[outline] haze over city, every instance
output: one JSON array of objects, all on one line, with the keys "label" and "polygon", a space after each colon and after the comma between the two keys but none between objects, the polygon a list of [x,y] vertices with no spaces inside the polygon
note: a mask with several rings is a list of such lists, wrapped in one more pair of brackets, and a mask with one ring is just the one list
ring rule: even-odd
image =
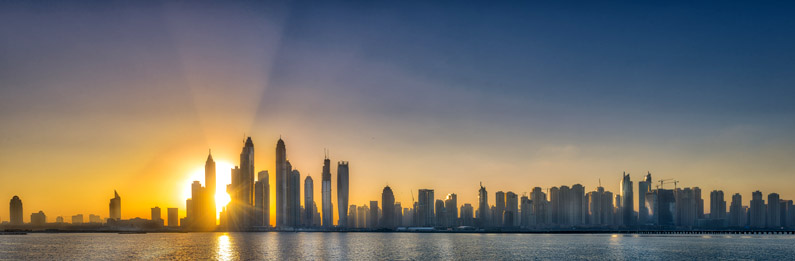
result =
[{"label": "haze over city", "polygon": [[[524,9],[514,6],[463,4],[454,7],[423,3],[392,6],[387,3],[346,5],[241,3],[229,5],[169,3],[136,5],[51,3],[47,5],[19,4],[0,9],[0,50],[0,199],[19,195],[25,202],[25,222],[30,212],[44,210],[50,217],[106,213],[114,189],[125,198],[122,218],[147,217],[152,206],[184,208],[192,180],[202,181],[208,148],[217,162],[218,188],[229,184],[229,169],[238,164],[241,144],[250,135],[256,144],[255,171],[274,169],[274,146],[280,136],[287,144],[287,155],[294,168],[315,178],[315,196],[321,195],[320,177],[325,148],[332,162],[350,161],[350,204],[362,205],[379,198],[385,185],[392,187],[397,202],[409,203],[420,188],[433,188],[439,196],[456,192],[459,203],[476,203],[481,180],[490,190],[529,193],[531,188],[581,184],[590,192],[601,182],[606,189],[617,192],[623,171],[639,181],[648,170],[658,178],[675,178],[683,186],[742,194],[746,206],[753,191],[776,192],[783,198],[794,198],[795,90],[791,89],[795,40],[791,6],[704,5],[686,9],[672,3],[651,7],[546,4]],[[8,208],[0,208],[0,220],[8,220]]]}]

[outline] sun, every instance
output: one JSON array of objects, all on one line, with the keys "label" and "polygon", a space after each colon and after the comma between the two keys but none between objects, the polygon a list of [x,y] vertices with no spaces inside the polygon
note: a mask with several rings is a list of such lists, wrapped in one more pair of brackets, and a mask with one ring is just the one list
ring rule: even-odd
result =
[{"label": "sun", "polygon": [[[219,214],[223,209],[231,200],[230,196],[226,191],[226,186],[231,183],[231,170],[235,165],[228,161],[216,160],[216,186],[215,191],[216,213],[216,217],[218,221]],[[205,186],[204,169],[204,163],[196,167],[190,174],[188,180],[184,182],[183,198],[187,199],[191,197],[191,190],[190,186],[193,181],[200,181]]]}]

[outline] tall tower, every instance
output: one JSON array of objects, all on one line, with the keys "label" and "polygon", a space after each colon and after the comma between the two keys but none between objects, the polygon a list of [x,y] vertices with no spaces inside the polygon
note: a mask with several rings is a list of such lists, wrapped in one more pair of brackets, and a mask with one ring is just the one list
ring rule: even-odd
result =
[{"label": "tall tower", "polygon": [[338,162],[337,177],[337,190],[338,206],[339,226],[343,227],[347,225],[348,204],[349,192],[349,169],[347,160]]},{"label": "tall tower", "polygon": [[288,177],[288,204],[287,225],[290,227],[296,227],[300,225],[300,183],[300,173],[298,170],[292,169],[290,164],[288,160],[288,166],[290,170]]},{"label": "tall tower", "polygon": [[493,218],[493,222],[494,226],[498,227],[502,227],[504,223],[503,215],[504,215],[506,203],[505,200],[505,194],[503,191],[499,191],[495,193],[496,214]]},{"label": "tall tower", "polygon": [[480,227],[485,227],[489,224],[488,221],[488,215],[489,209],[487,197],[487,192],[485,188],[481,182],[478,197],[478,216],[477,214],[478,222]]},{"label": "tall tower", "polygon": [[323,167],[322,176],[322,215],[323,227],[333,227],[333,209],[331,199],[331,184],[330,161],[328,158],[325,158]]},{"label": "tall tower", "polygon": [[286,155],[286,147],[283,140],[279,138],[276,148],[276,161],[275,165],[276,169],[276,175],[275,179],[276,185],[276,208],[276,227],[282,227],[286,225],[287,197],[287,183],[288,181]]},{"label": "tall tower", "polygon": [[254,225],[268,227],[270,224],[270,198],[269,175],[268,171],[259,171],[258,174],[258,178],[255,184],[255,220]]},{"label": "tall tower", "polygon": [[623,225],[628,226],[634,225],[634,208],[633,189],[632,182],[630,178],[630,175],[624,172],[620,185],[621,189],[621,212]]},{"label": "tall tower", "polygon": [[[393,229],[395,226],[395,200],[394,195],[390,187],[386,186],[382,192],[382,218],[381,227],[389,229]],[[340,225],[344,224],[341,218],[340,220]]]},{"label": "tall tower", "polygon": [[254,146],[250,137],[248,137],[242,150],[240,156],[240,169],[241,187],[239,191],[241,196],[242,210],[241,214],[242,228],[247,229],[250,227],[254,219],[253,215],[254,193]]},{"label": "tall tower", "polygon": [[304,182],[304,201],[305,211],[303,220],[303,224],[308,227],[312,227],[314,223],[314,204],[315,206],[314,197],[314,192],[313,179],[308,174]]},{"label": "tall tower", "polygon": [[121,219],[121,201],[120,197],[116,191],[114,189],[114,198],[110,199],[109,208],[109,217],[111,220],[115,220],[117,221]]},{"label": "tall tower", "polygon": [[206,214],[205,215],[208,228],[213,228],[216,224],[216,213],[217,213],[215,197],[216,193],[216,164],[212,157],[211,152],[208,152],[208,156],[205,165],[205,205]]},{"label": "tall tower", "polygon": [[10,201],[10,224],[13,225],[22,225],[23,223],[23,208],[21,199],[17,196],[15,194]]},{"label": "tall tower", "polygon": [[650,172],[647,172],[644,180],[639,182],[638,183],[639,190],[638,193],[638,224],[643,225],[649,222],[649,211],[646,205],[646,194],[651,192],[652,181]]}]

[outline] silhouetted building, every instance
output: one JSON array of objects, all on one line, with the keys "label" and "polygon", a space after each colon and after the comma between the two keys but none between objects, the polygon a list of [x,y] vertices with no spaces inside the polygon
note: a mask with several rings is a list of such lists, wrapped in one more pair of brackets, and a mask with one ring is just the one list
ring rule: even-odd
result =
[{"label": "silhouetted building", "polygon": [[216,164],[211,155],[211,151],[208,151],[208,156],[205,163],[205,189],[203,195],[203,213],[202,217],[203,223],[206,228],[211,228],[215,227],[216,223],[216,215],[217,213],[215,197],[217,188],[216,185]]},{"label": "silhouetted building", "polygon": [[649,217],[651,224],[659,226],[675,226],[675,214],[677,210],[675,190],[657,189],[647,193],[645,198],[647,208],[650,214]]},{"label": "silhouetted building", "polygon": [[83,224],[84,219],[83,214],[76,214],[78,215],[73,215],[71,218],[71,223],[74,224]]},{"label": "silhouetted building", "polygon": [[[110,199],[109,208],[109,219],[112,220],[116,221],[121,220],[121,199],[117,192],[114,189],[114,198]],[[81,215],[81,219],[82,221],[82,217]]]},{"label": "silhouetted building", "polygon": [[438,227],[445,227],[449,226],[446,223],[447,219],[445,213],[446,210],[444,205],[444,201],[440,199],[436,199],[435,202],[435,216],[434,225]]},{"label": "silhouetted building", "polygon": [[170,227],[178,227],[179,225],[179,219],[178,208],[168,208],[167,211],[167,225]]},{"label": "silhouetted building", "polygon": [[482,186],[481,182],[480,187],[478,194],[478,211],[476,215],[477,217],[479,227],[485,227],[489,224],[487,216],[489,211],[488,202],[488,198],[486,189]]},{"label": "silhouetted building", "polygon": [[703,219],[705,216],[704,205],[704,201],[702,197],[701,190],[699,187],[694,187],[692,188],[694,197],[696,213],[696,219]]},{"label": "silhouetted building", "polygon": [[101,224],[102,222],[101,217],[99,215],[89,214],[89,223],[94,224]]},{"label": "silhouetted building", "polygon": [[458,216],[457,195],[455,194],[448,194],[444,203],[446,220],[446,225],[452,227],[458,226]]},{"label": "silhouetted building", "polygon": [[275,186],[275,199],[276,223],[276,227],[283,227],[287,225],[287,192],[288,175],[286,155],[286,147],[284,141],[280,138],[277,143],[275,159],[276,159],[275,165],[276,169]]},{"label": "silhouetted building", "polygon": [[[337,171],[337,186],[338,212],[339,220],[338,224],[341,228],[347,226],[347,212],[349,193],[349,169],[347,161],[339,161]],[[386,204],[384,207],[386,211]]]},{"label": "silhouetted building", "polygon": [[58,216],[57,218],[56,216],[56,223],[60,224],[63,223],[64,223],[64,218],[62,216]]},{"label": "silhouetted building", "polygon": [[503,191],[499,191],[495,193],[495,205],[496,209],[495,214],[493,217],[493,226],[498,227],[503,227],[504,225],[504,221],[503,214],[504,216],[506,202],[505,201],[505,194]]},{"label": "silhouetted building", "polygon": [[506,193],[506,197],[505,202],[506,202],[505,209],[503,213],[503,226],[508,227],[517,227],[519,219],[518,217],[519,213],[519,204],[518,195],[510,191]]},{"label": "silhouetted building", "polygon": [[322,207],[323,227],[333,227],[333,213],[331,183],[330,160],[325,157],[322,172],[322,195],[321,193],[322,201]]},{"label": "silhouetted building", "polygon": [[367,228],[368,224],[368,222],[369,208],[365,205],[363,205],[358,207],[357,212],[357,228]]},{"label": "silhouetted building", "polygon": [[729,220],[728,225],[731,227],[741,227],[745,226],[746,222],[745,218],[746,214],[742,205],[742,198],[741,194],[737,193],[732,196],[732,200],[730,205],[729,216]]},{"label": "silhouetted building", "polygon": [[752,193],[752,198],[750,203],[749,216],[749,223],[752,228],[761,228],[765,227],[766,215],[766,208],[762,194],[759,190]]},{"label": "silhouetted building", "polygon": [[157,207],[151,208],[151,220],[154,221],[159,221],[160,224],[164,223],[163,222],[160,208],[156,206]]},{"label": "silhouetted building", "polygon": [[357,226],[357,217],[358,219],[357,206],[355,205],[350,205],[348,215],[347,222],[346,226],[349,228],[356,228]]},{"label": "silhouetted building", "polygon": [[717,222],[722,224],[726,219],[726,202],[724,198],[724,194],[723,191],[717,190],[713,190],[710,194],[710,219],[715,220]]},{"label": "silhouetted building", "polygon": [[428,189],[420,189],[418,192],[418,207],[417,211],[418,217],[418,221],[417,226],[426,227],[434,226],[434,207],[435,201],[434,194],[434,190]]},{"label": "silhouetted building", "polygon": [[304,220],[304,225],[310,227],[314,225],[314,209],[315,205],[314,196],[314,192],[313,179],[308,174],[305,179],[304,186],[304,201],[305,207],[308,211],[305,211]]},{"label": "silhouetted building", "polygon": [[255,207],[254,209],[255,213],[254,217],[255,217],[254,225],[266,227],[270,226],[270,196],[269,175],[269,171],[260,171],[257,176],[257,180],[255,183],[255,198],[254,203]]},{"label": "silhouetted building", "polygon": [[626,226],[630,226],[634,225],[634,215],[633,188],[631,179],[629,174],[624,173],[620,184],[621,190],[621,202],[620,206],[621,212],[622,225]]},{"label": "silhouetted building", "polygon": [[767,215],[766,219],[768,220],[766,224],[768,228],[781,228],[781,213],[780,198],[777,193],[770,193],[768,196]]},{"label": "silhouetted building", "polygon": [[370,201],[369,212],[367,219],[368,223],[366,228],[374,229],[379,227],[378,220],[379,222],[379,212],[378,201]]},{"label": "silhouetted building", "polygon": [[10,201],[10,224],[13,225],[22,225],[23,223],[23,207],[21,199],[17,196],[15,194]]},{"label": "silhouetted building", "polygon": [[38,213],[33,213],[30,215],[31,225],[36,226],[41,226],[45,224],[46,224],[46,216],[43,211],[39,211]]},{"label": "silhouetted building", "polygon": [[400,202],[396,202],[394,205],[394,222],[395,227],[399,227],[403,226],[403,219],[402,206]]},{"label": "silhouetted building", "polygon": [[[300,204],[300,197],[301,199],[300,190],[301,185],[300,178],[300,173],[298,170],[292,169],[289,176],[288,189],[288,227],[297,227],[301,225]],[[288,166],[292,166],[291,165],[288,160]]]},{"label": "silhouetted building", "polygon": [[461,223],[462,226],[473,226],[475,225],[474,220],[474,209],[472,205],[468,203],[463,205],[462,205],[460,209]]},{"label": "silhouetted building", "polygon": [[[382,218],[381,227],[389,229],[395,228],[395,200],[394,195],[390,187],[386,186],[382,192],[382,208],[383,206],[382,214]],[[342,221],[342,219],[339,220]]]},{"label": "silhouetted building", "polygon": [[589,192],[586,197],[588,208],[587,214],[589,218],[587,223],[594,226],[608,226],[613,224],[613,194],[610,192],[606,192],[603,187],[597,187],[596,191]]},{"label": "silhouetted building", "polygon": [[579,226],[585,223],[585,214],[587,207],[587,203],[585,199],[585,188],[580,184],[576,184],[571,187],[568,206],[569,210],[569,218],[570,216],[569,224],[575,226]]},{"label": "silhouetted building", "polygon": [[651,192],[652,178],[650,172],[648,172],[644,180],[639,182],[638,183],[639,190],[638,191],[638,217],[639,223],[637,224],[644,225],[650,223],[649,216],[649,211],[646,205],[646,201],[645,196],[646,198],[647,193]]},{"label": "silhouetted building", "polygon": [[534,187],[531,192],[530,197],[532,204],[531,224],[534,226],[544,225],[547,224],[547,210],[548,203],[546,193],[543,192],[542,188],[538,187]]},{"label": "silhouetted building", "polygon": [[697,205],[698,205],[695,191],[691,188],[686,188],[682,189],[676,189],[676,207],[677,219],[676,226],[692,227],[696,225],[696,221],[698,217],[697,210]]}]

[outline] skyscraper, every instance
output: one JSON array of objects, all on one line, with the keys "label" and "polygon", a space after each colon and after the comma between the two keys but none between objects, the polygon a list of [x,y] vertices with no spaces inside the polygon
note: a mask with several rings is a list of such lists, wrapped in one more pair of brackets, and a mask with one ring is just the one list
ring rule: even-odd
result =
[{"label": "skyscraper", "polygon": [[349,208],[348,217],[346,226],[349,228],[356,228],[357,226],[357,219],[358,215],[357,210],[357,206],[355,205],[350,205]]},{"label": "skyscraper", "polygon": [[493,218],[493,225],[496,227],[503,227],[504,225],[504,217],[503,217],[505,210],[506,203],[505,200],[505,194],[503,191],[499,191],[495,193],[495,204],[496,210],[495,214],[496,214]]},{"label": "skyscraper", "polygon": [[369,212],[367,220],[367,228],[373,229],[378,228],[379,216],[379,212],[378,201],[370,201]]},{"label": "skyscraper", "polygon": [[240,179],[240,186],[238,189],[241,206],[239,216],[240,214],[240,228],[243,230],[250,228],[254,220],[253,212],[254,200],[254,182],[255,178],[254,157],[254,146],[251,138],[247,137],[243,148],[240,155],[240,171],[239,175]]},{"label": "skyscraper", "polygon": [[446,216],[447,220],[446,224],[451,227],[455,227],[458,226],[458,216],[457,195],[453,193],[454,194],[448,194],[446,198],[444,203]]},{"label": "skyscraper", "polygon": [[114,198],[110,199],[109,208],[109,219],[117,221],[121,219],[121,199],[116,191],[114,189]]},{"label": "skyscraper", "polygon": [[275,184],[276,182],[275,196],[276,226],[278,227],[282,227],[286,225],[287,198],[287,187],[288,177],[286,155],[286,147],[284,141],[280,138],[277,143],[275,159],[276,159],[275,165],[276,171]]},{"label": "skyscraper", "polygon": [[744,221],[745,214],[743,210],[742,202],[742,198],[741,194],[737,193],[732,196],[732,200],[730,204],[729,221],[728,223],[730,227],[740,227],[745,226],[745,219]]},{"label": "skyscraper", "polygon": [[153,208],[151,208],[151,220],[154,221],[158,221],[162,222],[162,220],[161,209],[157,206]]},{"label": "skyscraper", "polygon": [[[389,229],[395,229],[395,200],[393,192],[389,186],[386,186],[382,192],[382,218],[381,227]],[[339,220],[342,222],[342,219]],[[342,223],[339,224],[342,225]]]},{"label": "skyscraper", "polygon": [[646,206],[646,200],[645,198],[647,193],[651,192],[652,178],[650,172],[648,172],[644,180],[639,182],[638,183],[639,190],[638,191],[638,225],[644,225],[649,223],[649,211]]},{"label": "skyscraper", "polygon": [[505,201],[506,205],[503,214],[503,227],[514,227],[518,226],[517,220],[518,222],[519,220],[518,216],[519,212],[519,208],[518,203],[519,205],[518,195],[510,191],[505,194]]},{"label": "skyscraper", "polygon": [[762,193],[760,191],[756,191],[752,193],[752,198],[750,203],[750,207],[749,211],[750,213],[749,221],[752,228],[761,228],[765,227],[766,219],[766,208],[763,197]]},{"label": "skyscraper", "polygon": [[570,224],[576,226],[581,225],[585,223],[585,217],[584,213],[587,208],[587,203],[585,200],[585,188],[580,184],[576,184],[571,187],[569,199],[570,217]]},{"label": "skyscraper", "polygon": [[10,224],[13,225],[22,225],[23,223],[23,207],[21,199],[17,196],[15,194],[10,201]]},{"label": "skyscraper", "polygon": [[624,226],[629,226],[634,225],[634,208],[633,189],[632,182],[630,178],[630,175],[624,172],[620,185],[621,189],[621,209],[622,221]]},{"label": "skyscraper", "polygon": [[489,210],[487,196],[487,192],[485,188],[481,182],[480,187],[478,194],[478,212],[477,216],[478,220],[478,227],[484,227],[488,226],[488,218],[487,218]]},{"label": "skyscraper", "polygon": [[30,215],[31,225],[38,226],[40,226],[46,224],[46,216],[43,211],[40,211],[36,213],[33,213]]},{"label": "skyscraper", "polygon": [[326,157],[324,161],[322,172],[322,205],[323,227],[333,227],[333,211],[331,193],[331,179],[330,164],[330,160]]},{"label": "skyscraper", "polygon": [[178,227],[179,225],[179,219],[178,212],[178,208],[168,208],[167,211],[167,225],[170,227]]},{"label": "skyscraper", "polygon": [[314,223],[313,216],[314,218],[314,213],[313,209],[315,204],[314,199],[314,192],[313,179],[308,174],[305,179],[304,186],[304,205],[306,210],[304,217],[304,224],[307,226],[312,227]]},{"label": "skyscraper", "polygon": [[767,220],[766,224],[768,228],[781,228],[781,215],[780,198],[779,194],[775,193],[770,193],[768,196],[768,201],[766,218]]},{"label": "skyscraper", "polygon": [[726,202],[724,198],[724,193],[720,190],[713,190],[710,194],[710,219],[715,220],[726,219]]},{"label": "skyscraper", "polygon": [[445,213],[446,210],[444,205],[444,201],[440,199],[436,199],[435,202],[435,213],[434,226],[439,227],[447,227],[446,221],[447,221]]},{"label": "skyscraper", "polygon": [[[337,188],[338,210],[339,221],[338,225],[344,228],[347,224],[347,212],[349,192],[349,169],[347,161],[338,161],[337,178]],[[386,205],[384,205],[384,209],[386,209]]]},{"label": "skyscraper", "polygon": [[190,228],[195,230],[200,229],[206,220],[205,216],[207,212],[205,210],[207,206],[204,202],[205,199],[204,194],[205,188],[200,185],[202,184],[198,181],[194,181],[191,185],[191,200],[190,205],[188,209],[190,210],[187,216],[188,224]]},{"label": "skyscraper", "polygon": [[255,212],[254,218],[255,216],[254,226],[263,226],[267,227],[270,226],[270,196],[269,175],[269,171],[259,171],[258,174],[257,180],[255,183],[255,200],[254,202],[255,206],[254,210]]},{"label": "skyscraper", "polygon": [[473,207],[471,204],[467,203],[467,204],[462,205],[460,209],[461,223],[462,226],[474,226],[473,211],[474,213]]},{"label": "skyscraper", "polygon": [[[296,227],[301,224],[300,205],[300,171],[293,169],[290,172],[288,182],[288,218],[287,225],[290,227]],[[288,160],[288,167],[292,166],[291,165]]]},{"label": "skyscraper", "polygon": [[216,191],[216,164],[213,159],[210,151],[206,160],[205,165],[205,189],[204,202],[205,206],[204,208],[205,212],[204,217],[206,224],[207,228],[213,228],[216,224],[216,214],[217,212],[215,199]]},{"label": "skyscraper", "polygon": [[537,226],[546,224],[547,219],[546,218],[547,215],[546,210],[547,202],[546,195],[540,187],[534,187],[531,192],[530,199],[531,197],[533,216],[531,217],[536,219],[531,223]]},{"label": "skyscraper", "polygon": [[434,190],[428,189],[420,189],[418,192],[418,226],[429,227],[434,226],[434,207],[435,201],[434,194]]}]

